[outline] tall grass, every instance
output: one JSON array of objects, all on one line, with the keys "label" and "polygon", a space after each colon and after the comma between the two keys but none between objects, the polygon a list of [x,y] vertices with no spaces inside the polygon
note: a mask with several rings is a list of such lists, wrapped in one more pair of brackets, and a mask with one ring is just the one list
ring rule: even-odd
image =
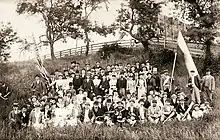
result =
[{"label": "tall grass", "polygon": [[[217,86],[214,105],[214,111],[207,116],[205,116],[203,120],[199,121],[183,122],[171,122],[164,124],[153,124],[147,123],[133,127],[124,126],[124,127],[113,126],[111,127],[92,125],[81,125],[76,127],[54,128],[46,128],[42,131],[38,131],[28,128],[23,130],[15,131],[11,129],[7,126],[7,118],[8,114],[11,109],[11,104],[15,101],[19,102],[20,104],[24,104],[31,95],[30,86],[34,78],[34,75],[38,73],[34,63],[32,62],[20,62],[18,63],[12,63],[7,66],[7,70],[4,75],[5,79],[8,83],[13,92],[8,101],[2,101],[1,99],[0,106],[0,140],[8,139],[27,140],[51,140],[56,139],[61,140],[65,139],[72,140],[70,139],[87,140],[129,140],[136,139],[143,140],[147,139],[152,140],[162,140],[166,139],[173,140],[216,140],[220,139],[220,104],[219,106],[220,99],[220,95],[217,94],[220,93],[219,83]],[[57,69],[61,70],[64,68],[70,67],[70,62],[74,60],[79,62],[83,67],[85,63],[89,63],[94,66],[96,61],[101,61],[102,66],[106,66],[109,64],[121,63],[123,64],[130,63],[134,63],[138,61],[144,61],[145,58],[143,53],[139,52],[139,54],[135,53],[135,55],[131,56],[130,55],[112,54],[109,60],[101,60],[98,55],[91,55],[87,57],[84,56],[80,57],[73,57],[52,61],[46,60],[44,64],[49,73]],[[179,85],[184,88],[186,84],[187,80],[187,72],[183,73],[183,66],[178,66],[175,73],[175,83]],[[154,60],[153,64],[157,65],[160,70],[167,68],[172,69],[172,60]],[[220,79],[217,76],[216,78],[218,84]]]}]

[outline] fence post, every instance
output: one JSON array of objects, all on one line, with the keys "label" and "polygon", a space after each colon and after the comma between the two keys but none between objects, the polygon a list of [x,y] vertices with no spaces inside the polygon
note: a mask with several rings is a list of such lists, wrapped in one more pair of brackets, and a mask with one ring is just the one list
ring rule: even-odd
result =
[{"label": "fence post", "polygon": [[91,53],[89,54],[92,54],[93,50],[93,45],[91,43]]},{"label": "fence post", "polygon": [[71,57],[71,49],[69,49],[69,53]]},{"label": "fence post", "polygon": [[82,54],[82,47],[84,46],[81,46],[81,56]]},{"label": "fence post", "polygon": [[165,22],[165,31],[164,44],[164,49],[166,47],[166,43],[167,33],[167,26]]},{"label": "fence post", "polygon": [[62,56],[62,51],[60,51],[60,59]]}]

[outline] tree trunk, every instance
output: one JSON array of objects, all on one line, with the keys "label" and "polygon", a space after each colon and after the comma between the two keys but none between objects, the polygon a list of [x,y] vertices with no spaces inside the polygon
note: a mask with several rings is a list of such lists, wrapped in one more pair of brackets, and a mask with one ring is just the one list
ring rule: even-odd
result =
[{"label": "tree trunk", "polygon": [[50,49],[51,59],[54,60],[56,59],[54,51],[54,43],[51,42],[50,45]]},{"label": "tree trunk", "polygon": [[88,33],[85,29],[84,31],[86,39],[86,50],[85,55],[87,56],[89,52],[89,45],[90,45]]},{"label": "tree trunk", "polygon": [[205,50],[205,54],[204,67],[204,71],[212,65],[212,59],[211,46],[212,42],[213,41],[209,40],[205,42],[205,46],[206,46]]},{"label": "tree trunk", "polygon": [[144,51],[149,51],[149,45],[150,45],[148,40],[144,41],[141,41],[142,44],[144,48]]},{"label": "tree trunk", "polygon": [[143,59],[149,59],[149,45],[150,45],[148,40],[145,41],[141,41],[142,44],[144,48],[144,53],[146,54],[146,58]]}]

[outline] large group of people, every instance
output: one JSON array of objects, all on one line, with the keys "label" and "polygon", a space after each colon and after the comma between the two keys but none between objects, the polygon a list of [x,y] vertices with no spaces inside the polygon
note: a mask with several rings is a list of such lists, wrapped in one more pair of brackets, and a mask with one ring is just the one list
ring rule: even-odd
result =
[{"label": "large group of people", "polygon": [[180,86],[176,86],[174,80],[169,74],[169,70],[164,70],[159,74],[158,69],[150,65],[148,61],[141,63],[138,62],[133,65],[129,63],[125,64],[121,64],[107,65],[105,68],[101,66],[100,62],[96,62],[95,66],[91,67],[88,63],[81,67],[79,63],[73,61],[68,69],[62,70],[57,70],[51,74],[49,80],[46,81],[41,79],[42,77],[38,75],[35,76],[35,80],[30,87],[32,92],[31,95],[26,104],[20,107],[18,103],[13,103],[13,109],[9,114],[10,126],[14,128],[21,128],[32,127],[36,129],[42,129],[46,127],[54,127],[75,126],[83,124],[97,124],[110,126],[115,125],[123,126],[125,124],[133,126],[147,122],[154,123],[164,123],[175,120],[178,121],[195,120],[202,119],[204,115],[208,114],[212,109],[210,103],[214,100],[212,96],[215,90],[215,78],[210,74],[210,70],[206,70],[206,75],[202,78],[195,74],[194,70],[190,70],[190,77],[187,84],[188,92],[184,91]]}]

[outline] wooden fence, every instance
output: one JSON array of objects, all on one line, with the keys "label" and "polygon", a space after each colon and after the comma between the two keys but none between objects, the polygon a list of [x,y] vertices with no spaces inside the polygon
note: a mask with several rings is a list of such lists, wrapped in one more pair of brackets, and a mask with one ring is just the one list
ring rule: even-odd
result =
[{"label": "wooden fence", "polygon": [[[122,40],[106,42],[98,43],[91,44],[89,48],[89,52],[88,53],[90,54],[98,52],[104,45],[108,45],[116,43],[118,43],[120,46],[130,48],[130,47],[134,48],[138,48],[142,47],[142,44],[140,43],[135,43],[135,40],[133,39],[129,40]],[[72,56],[81,55],[85,54],[86,50],[86,46],[80,46],[82,47],[73,48],[55,52],[55,57],[58,58],[63,58],[68,56]],[[165,48],[170,50],[177,51],[177,42],[176,42],[172,40],[164,40],[160,39],[158,40],[154,40],[150,41],[150,44]],[[187,43],[187,45],[192,56],[195,57],[204,57],[204,54],[203,45],[198,43]],[[48,55],[44,55],[44,59],[49,59],[51,58],[49,54]]]}]

